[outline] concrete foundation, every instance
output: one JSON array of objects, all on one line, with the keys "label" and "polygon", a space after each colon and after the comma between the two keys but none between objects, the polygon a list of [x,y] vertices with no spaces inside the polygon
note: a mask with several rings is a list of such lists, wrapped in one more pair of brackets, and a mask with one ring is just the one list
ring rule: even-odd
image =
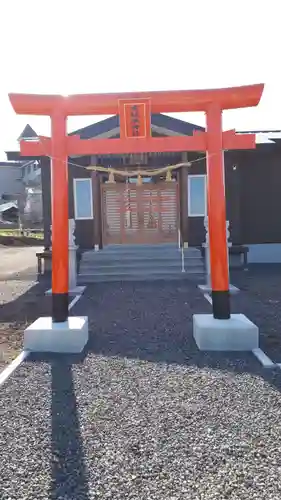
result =
[{"label": "concrete foundation", "polygon": [[[70,295],[68,296],[73,296],[82,295],[84,293],[86,286],[75,286],[74,288],[69,289],[68,293]],[[52,289],[48,289],[45,293],[45,295],[52,295]]]},{"label": "concrete foundation", "polygon": [[53,323],[52,318],[50,317],[40,317],[25,330],[24,335],[24,349],[33,352],[70,353],[81,353],[88,341],[88,318],[83,316],[79,317],[69,316],[67,321],[60,323]]},{"label": "concrete foundation", "polygon": [[[203,293],[211,293],[212,291],[212,289],[210,285],[208,284],[201,284],[203,285],[198,285],[199,289],[201,289]],[[241,290],[235,286],[230,284],[229,287],[229,293],[233,295],[238,293]]]},{"label": "concrete foundation", "polygon": [[253,323],[243,314],[232,314],[230,319],[226,320],[222,320],[214,319],[213,315],[209,314],[195,314],[193,317],[193,336],[199,350],[206,351],[251,351],[254,349],[259,347],[259,331],[257,326]]}]

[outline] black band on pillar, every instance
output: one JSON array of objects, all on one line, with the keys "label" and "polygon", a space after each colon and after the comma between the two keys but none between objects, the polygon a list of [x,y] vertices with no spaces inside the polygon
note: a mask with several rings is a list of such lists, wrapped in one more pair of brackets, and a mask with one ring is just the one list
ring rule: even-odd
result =
[{"label": "black band on pillar", "polygon": [[67,320],[68,316],[68,293],[63,293],[59,294],[56,293],[52,294],[52,316],[53,322],[63,322]]},{"label": "black band on pillar", "polygon": [[228,290],[226,291],[212,291],[213,314],[213,315],[215,319],[229,319],[230,317],[230,295]]}]

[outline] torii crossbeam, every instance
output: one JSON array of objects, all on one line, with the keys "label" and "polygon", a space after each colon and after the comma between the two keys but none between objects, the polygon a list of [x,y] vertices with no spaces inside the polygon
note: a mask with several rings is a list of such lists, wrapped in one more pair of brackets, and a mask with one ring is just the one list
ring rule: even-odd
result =
[{"label": "torii crossbeam", "polygon": [[[10,100],[16,113],[21,114],[51,116],[51,138],[42,138],[37,142],[21,141],[21,155],[26,156],[51,156],[52,162],[52,267],[53,322],[64,322],[68,315],[68,156],[73,155],[106,154],[179,151],[207,151],[207,184],[211,277],[214,319],[230,319],[230,308],[227,247],[226,238],[226,216],[224,180],[223,150],[236,149],[249,149],[255,147],[255,134],[236,135],[234,130],[222,132],[222,110],[255,106],[259,103],[263,90],[263,84],[221,89],[180,91],[72,95],[66,97],[59,95],[43,95],[9,94]],[[182,136],[159,138],[151,137],[150,117],[151,113],[172,112],[202,111],[206,113],[206,132],[195,133],[191,136]],[[76,136],[67,136],[66,121],[68,115],[103,115],[120,114],[120,139],[97,139],[83,140]]]}]

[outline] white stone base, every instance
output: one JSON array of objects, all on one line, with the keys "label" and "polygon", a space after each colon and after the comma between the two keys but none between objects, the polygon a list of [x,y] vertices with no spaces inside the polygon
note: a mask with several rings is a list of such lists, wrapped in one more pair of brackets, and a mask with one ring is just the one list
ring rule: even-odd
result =
[{"label": "white stone base", "polygon": [[[201,289],[203,293],[211,293],[212,291],[212,290],[211,286],[207,284],[202,284],[204,285],[198,285],[199,289]],[[230,284],[229,287],[229,293],[232,295],[236,294],[241,290],[235,286]]]},{"label": "white stone base", "polygon": [[33,352],[69,353],[81,353],[88,341],[88,318],[83,316],[79,317],[69,316],[67,321],[60,323],[53,323],[52,318],[50,317],[40,317],[25,330],[24,335],[24,349]]},{"label": "white stone base", "polygon": [[224,320],[214,319],[213,314],[195,314],[193,317],[193,336],[199,350],[206,351],[251,351],[254,349],[259,347],[259,331],[257,326],[253,323],[243,314],[232,314],[230,319]]},{"label": "white stone base", "polygon": [[[69,290],[68,292],[69,296],[73,296],[82,295],[84,293],[86,286],[76,286],[76,287]],[[52,289],[50,289],[45,292],[45,295],[52,295]]]}]

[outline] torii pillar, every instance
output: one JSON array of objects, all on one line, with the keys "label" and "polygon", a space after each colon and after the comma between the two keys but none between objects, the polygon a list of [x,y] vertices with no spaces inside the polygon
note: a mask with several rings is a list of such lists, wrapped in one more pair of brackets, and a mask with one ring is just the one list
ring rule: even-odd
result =
[{"label": "torii pillar", "polygon": [[[199,349],[210,350],[251,350],[258,346],[258,328],[242,315],[231,315],[230,307],[226,229],[226,218],[224,178],[223,151],[233,149],[247,149],[255,147],[255,134],[242,136],[236,135],[234,130],[222,132],[222,110],[256,106],[260,100],[263,90],[263,84],[235,88],[181,91],[147,92],[114,94],[87,94],[64,97],[59,95],[38,95],[10,94],[10,101],[18,114],[50,115],[52,126],[52,138],[39,138],[38,142],[27,143],[21,140],[21,151],[23,156],[50,156],[52,160],[52,206],[53,262],[52,280],[53,308],[52,318],[41,318],[27,329],[25,336],[27,347],[33,346],[35,350],[60,350],[64,352],[73,352],[83,348],[88,337],[88,329],[87,318],[77,318],[76,322],[71,324],[68,315],[68,191],[67,158],[72,155],[92,155],[184,151],[207,151],[207,180],[211,275],[213,307],[213,314],[193,315],[194,337]],[[206,112],[207,130],[190,136],[160,137],[151,137],[150,113],[171,113],[198,111]],[[66,118],[71,115],[120,115],[120,139],[96,139],[82,140],[76,136],[67,136],[66,127]],[[36,343],[34,330],[40,340]]]}]

